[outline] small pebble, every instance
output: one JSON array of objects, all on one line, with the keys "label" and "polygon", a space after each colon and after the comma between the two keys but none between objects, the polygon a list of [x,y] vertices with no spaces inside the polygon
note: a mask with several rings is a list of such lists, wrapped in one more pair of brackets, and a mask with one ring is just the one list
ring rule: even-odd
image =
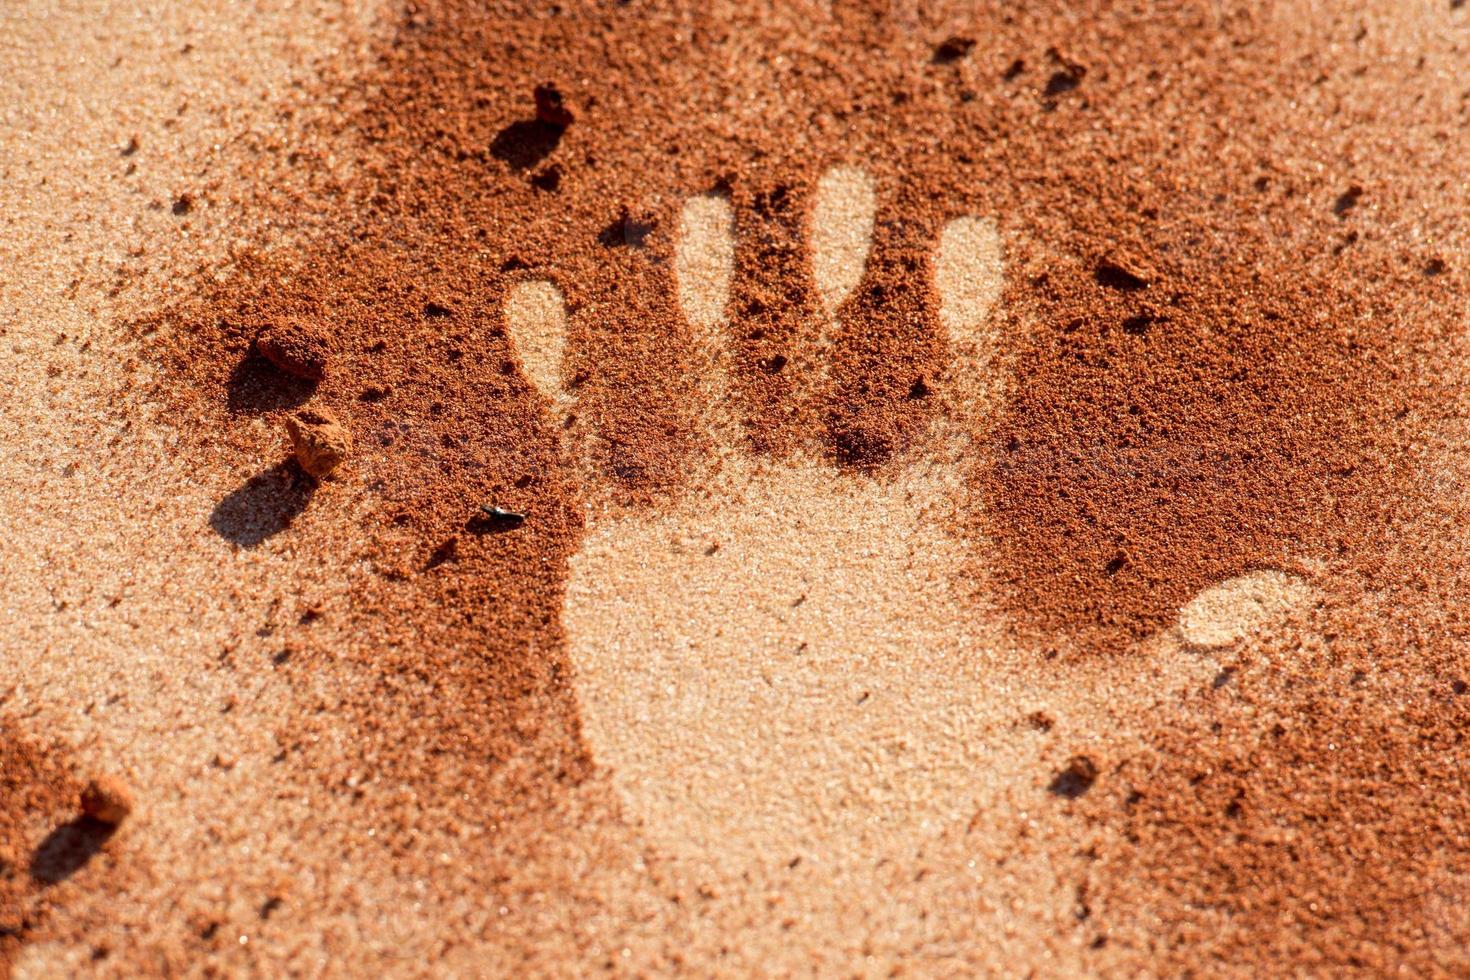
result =
[{"label": "small pebble", "polygon": [[310,381],[319,381],[325,376],[328,363],[328,346],[324,337],[314,329],[304,324],[294,322],[269,326],[258,335],[255,345],[258,351],[277,368],[290,375]]},{"label": "small pebble", "polygon": [[113,776],[101,776],[91,780],[81,793],[80,802],[82,811],[86,816],[105,824],[116,825],[122,822],[133,810],[132,794],[122,782]]},{"label": "small pebble", "polygon": [[537,119],[543,123],[561,128],[569,127],[576,118],[560,92],[554,84],[544,84],[536,87],[534,94]]},{"label": "small pebble", "polygon": [[342,464],[351,450],[351,440],[347,431],[330,411],[324,409],[304,409],[288,417],[286,425],[296,459],[306,472],[317,479],[325,479]]}]

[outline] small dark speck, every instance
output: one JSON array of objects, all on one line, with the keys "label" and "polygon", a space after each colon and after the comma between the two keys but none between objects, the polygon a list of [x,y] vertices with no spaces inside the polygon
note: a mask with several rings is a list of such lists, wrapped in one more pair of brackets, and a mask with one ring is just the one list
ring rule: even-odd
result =
[{"label": "small dark speck", "polygon": [[974,46],[976,42],[970,38],[954,36],[947,39],[936,47],[933,57],[933,61],[940,64],[951,63],[964,57]]},{"label": "small dark speck", "polygon": [[1075,799],[1085,794],[1094,784],[1098,775],[1098,768],[1090,758],[1084,755],[1073,756],[1065,768],[1056,774],[1048,788],[1052,794],[1069,799]]},{"label": "small dark speck", "polygon": [[424,304],[423,311],[425,316],[433,318],[439,318],[448,317],[452,315],[451,309],[438,303],[432,302]]},{"label": "small dark speck", "polygon": [[1012,81],[1024,73],[1026,66],[1023,59],[1016,58],[1008,67],[1002,75],[1004,81]]},{"label": "small dark speck", "polygon": [[1120,572],[1127,564],[1127,560],[1126,556],[1122,554],[1117,554],[1109,561],[1104,570],[1106,575],[1110,577],[1114,576]]},{"label": "small dark speck", "polygon": [[1338,197],[1333,206],[1334,215],[1342,216],[1355,207],[1363,193],[1363,188],[1358,185],[1352,185]]},{"label": "small dark speck", "polygon": [[1043,93],[1050,98],[1076,89],[1081,83],[1080,76],[1070,71],[1058,70],[1051,75]]},{"label": "small dark speck", "polygon": [[172,213],[179,216],[186,215],[192,211],[194,203],[193,198],[191,194],[185,193],[176,198],[172,205]]},{"label": "small dark speck", "polygon": [[1464,680],[1456,680],[1451,685],[1453,693],[1457,695],[1461,695],[1465,694],[1467,690],[1470,690],[1470,686]]},{"label": "small dark speck", "polygon": [[121,157],[128,157],[136,153],[140,146],[140,144],[136,136],[130,138],[120,151]]},{"label": "small dark speck", "polygon": [[451,536],[437,547],[431,554],[425,564],[425,570],[431,570],[443,565],[458,561],[458,540],[456,536]]},{"label": "small dark speck", "polygon": [[1431,277],[1437,276],[1444,273],[1447,267],[1445,262],[1442,259],[1436,258],[1429,261],[1424,268],[1424,275]]},{"label": "small dark speck", "polygon": [[1048,80],[1044,93],[1045,98],[1052,98],[1071,91],[1079,87],[1087,71],[1085,67],[1069,59],[1053,47],[1047,53],[1050,59],[1057,67]]},{"label": "small dark speck", "polygon": [[647,237],[655,228],[655,223],[651,221],[645,222],[635,219],[625,208],[621,215],[598,234],[598,242],[605,247],[621,247],[644,248]]}]

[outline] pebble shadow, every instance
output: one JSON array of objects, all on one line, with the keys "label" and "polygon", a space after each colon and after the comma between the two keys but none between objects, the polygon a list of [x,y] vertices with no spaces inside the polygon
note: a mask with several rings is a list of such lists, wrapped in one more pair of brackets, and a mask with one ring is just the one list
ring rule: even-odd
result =
[{"label": "pebble shadow", "polygon": [[519,170],[527,169],[541,162],[556,148],[564,132],[564,128],[535,120],[526,120],[513,123],[501,130],[493,140],[490,149],[492,155]]},{"label": "pebble shadow", "polygon": [[306,507],[315,489],[315,482],[292,461],[286,461],[251,477],[217,504],[209,519],[210,526],[219,536],[232,543],[245,548],[252,548],[285,529]]},{"label": "pebble shadow", "polygon": [[287,375],[274,367],[261,355],[253,351],[235,366],[227,383],[227,408],[234,414],[259,415],[273,410],[293,409],[305,403],[316,389],[316,383]]},{"label": "pebble shadow", "polygon": [[62,882],[84,867],[115,833],[116,827],[87,817],[79,817],[57,827],[38,846],[32,857],[29,870],[33,879],[46,885],[52,885]]}]

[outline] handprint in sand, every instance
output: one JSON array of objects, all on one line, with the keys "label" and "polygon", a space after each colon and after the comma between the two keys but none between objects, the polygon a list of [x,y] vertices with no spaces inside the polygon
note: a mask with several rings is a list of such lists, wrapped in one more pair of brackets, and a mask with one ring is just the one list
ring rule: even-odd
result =
[{"label": "handprint in sand", "polygon": [[[896,853],[1003,806],[1014,795],[1081,792],[1110,740],[1172,692],[1207,683],[1220,669],[1208,653],[1306,596],[1300,578],[1263,570],[1215,586],[1183,610],[1177,625],[1138,644],[1126,673],[1110,662],[1053,664],[1013,638],[983,584],[985,542],[963,533],[970,446],[1009,383],[994,324],[1005,275],[1003,234],[990,216],[959,216],[934,229],[879,228],[908,246],[868,269],[879,191],[861,171],[839,167],[818,182],[796,227],[810,247],[743,238],[740,202],[721,194],[694,196],[683,208],[672,252],[678,303],[697,354],[699,413],[714,443],[690,480],[653,505],[620,505],[585,465],[588,527],[571,564],[563,615],[587,743],[629,807],[664,849],[731,869],[804,860],[831,869],[857,857]],[[915,315],[936,316],[946,368],[916,385],[913,397],[941,400],[909,438],[902,422],[828,412],[837,384],[830,368],[837,339],[866,304],[902,303],[883,293],[894,274],[911,279]],[[787,418],[807,419],[792,449],[764,452],[731,381],[731,338],[749,335],[765,304],[732,299],[731,281],[747,248],[765,251],[762,262],[806,261],[816,297],[790,355],[772,367],[784,375]],[[562,426],[574,467],[586,445],[616,437],[579,414],[562,293],[548,281],[524,281],[511,290],[505,318],[519,364]],[[1046,742],[1027,735],[1027,718],[1057,734]],[[878,443],[877,465],[855,464]]]}]

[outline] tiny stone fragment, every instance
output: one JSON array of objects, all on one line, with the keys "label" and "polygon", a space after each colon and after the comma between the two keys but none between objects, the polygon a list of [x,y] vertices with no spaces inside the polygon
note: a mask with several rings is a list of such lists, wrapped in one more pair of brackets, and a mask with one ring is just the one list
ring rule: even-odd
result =
[{"label": "tiny stone fragment", "polygon": [[1099,285],[1122,292],[1133,292],[1149,288],[1152,275],[1150,271],[1140,263],[1134,260],[1120,256],[1112,256],[1098,261],[1094,269],[1094,278]]},{"label": "tiny stone fragment", "polygon": [[575,118],[574,114],[566,103],[562,94],[556,86],[548,83],[537,86],[534,91],[534,97],[537,119],[542,123],[560,128],[565,128],[571,125]]},{"label": "tiny stone fragment", "polygon": [[131,793],[121,781],[112,776],[101,776],[91,780],[81,793],[80,802],[84,815],[105,824],[118,825],[133,811],[133,801]]},{"label": "tiny stone fragment", "polygon": [[286,424],[296,459],[306,472],[317,479],[324,479],[340,466],[352,449],[350,436],[334,415],[325,409],[303,409],[287,418]]},{"label": "tiny stone fragment", "polygon": [[277,368],[290,375],[307,380],[320,381],[325,375],[328,362],[328,348],[324,337],[314,329],[304,324],[294,322],[269,326],[257,336],[256,346],[260,353]]}]

